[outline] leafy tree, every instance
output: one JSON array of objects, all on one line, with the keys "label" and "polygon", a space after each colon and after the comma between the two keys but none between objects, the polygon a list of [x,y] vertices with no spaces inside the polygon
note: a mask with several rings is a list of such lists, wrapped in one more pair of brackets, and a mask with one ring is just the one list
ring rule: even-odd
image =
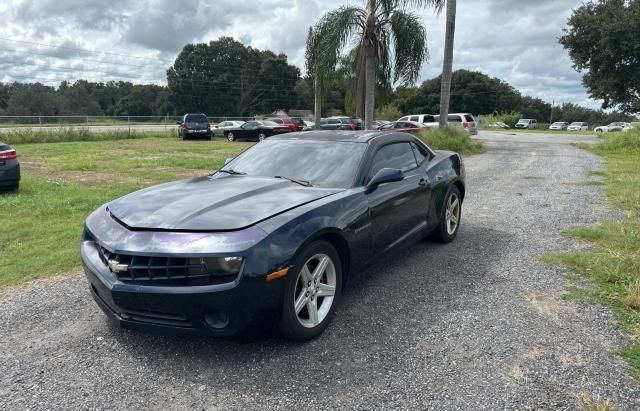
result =
[{"label": "leafy tree", "polygon": [[[459,112],[469,112],[475,114],[486,114],[496,112],[508,112],[516,108],[521,101],[520,93],[507,83],[479,72],[464,70],[456,70],[452,76],[450,106]],[[441,76],[432,79],[426,81],[417,89],[399,89],[395,94],[403,96],[397,106],[405,113],[440,113]]]},{"label": "leafy tree", "polygon": [[593,99],[603,99],[603,108],[619,107],[626,112],[640,112],[640,0],[601,0],[589,2],[576,9],[568,21],[568,25],[559,41],[568,51],[576,70],[584,72],[583,83]]},{"label": "leafy tree", "polygon": [[365,7],[343,6],[324,15],[314,28],[313,33],[309,38],[308,47],[314,56],[313,63],[325,70],[335,66],[342,51],[353,39],[357,39],[356,78],[360,81],[364,80],[364,84],[358,84],[356,95],[364,95],[364,106],[365,128],[370,129],[372,125],[375,103],[376,75],[382,75],[389,84],[399,82],[405,85],[413,84],[416,80],[421,68],[427,57],[426,32],[421,20],[416,14],[406,11],[411,6],[420,7],[430,5],[441,6],[443,0],[367,0]]},{"label": "leafy tree", "polygon": [[270,51],[263,51],[245,46],[231,38],[224,37],[206,44],[190,44],[185,46],[167,73],[168,83],[176,109],[182,112],[205,112],[214,115],[244,116],[257,112],[268,112],[282,108],[288,108],[297,82],[300,76],[299,69],[288,64],[286,55],[277,55]]}]

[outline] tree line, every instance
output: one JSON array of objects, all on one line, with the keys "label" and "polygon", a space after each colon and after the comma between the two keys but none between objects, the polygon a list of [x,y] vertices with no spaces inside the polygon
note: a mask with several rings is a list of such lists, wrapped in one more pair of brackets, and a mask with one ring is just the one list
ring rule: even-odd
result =
[{"label": "tree line", "polygon": [[[123,81],[97,82],[79,80],[72,83],[64,81],[56,88],[38,83],[0,83],[0,115],[31,116],[60,115],[152,116],[179,115],[189,112],[203,112],[213,116],[242,116],[267,115],[274,111],[295,109],[314,110],[314,79],[310,76],[302,76],[298,68],[288,63],[287,56],[246,46],[230,38],[224,37],[206,44],[189,44],[183,49],[167,72],[168,85],[138,84]],[[517,112],[540,121],[549,121],[553,112],[553,119],[560,121],[587,121],[593,124],[632,120],[623,113],[589,109],[569,103],[554,107],[541,99],[523,95],[512,86],[501,80],[476,71],[460,70],[454,72],[451,84],[451,111],[485,114]],[[417,87],[403,86],[394,89],[388,81],[377,83],[375,105],[377,118],[394,120],[404,114],[417,113],[439,113],[441,78],[427,80]],[[355,115],[357,105],[354,88],[357,83],[352,67],[357,63],[357,55],[352,53],[338,58],[335,71],[326,80],[326,90],[322,97],[323,115]]]}]

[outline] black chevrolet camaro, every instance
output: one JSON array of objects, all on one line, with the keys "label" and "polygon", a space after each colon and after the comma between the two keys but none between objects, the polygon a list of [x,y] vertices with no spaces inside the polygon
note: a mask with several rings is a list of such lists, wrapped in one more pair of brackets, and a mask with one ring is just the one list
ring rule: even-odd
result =
[{"label": "black chevrolet camaro", "polygon": [[465,190],[463,162],[458,154],[444,151],[434,152],[410,134],[393,132],[314,131],[273,137],[251,147],[212,175],[164,184],[135,192],[102,206],[88,217],[81,244],[81,255],[93,298],[108,316],[123,327],[162,333],[228,336],[246,330],[267,319],[276,319],[282,334],[289,339],[305,340],[318,336],[327,326],[349,277],[375,263],[388,252],[428,236],[445,243],[453,240],[458,232]]}]

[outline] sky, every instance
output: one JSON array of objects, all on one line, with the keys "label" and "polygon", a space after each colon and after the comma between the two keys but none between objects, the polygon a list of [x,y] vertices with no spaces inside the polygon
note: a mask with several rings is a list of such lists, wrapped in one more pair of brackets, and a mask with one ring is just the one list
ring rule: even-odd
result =
[{"label": "sky", "polygon": [[[304,51],[307,30],[324,13],[345,4],[364,5],[364,0],[346,1],[328,0],[74,0],[3,0],[0,7],[3,23],[0,27],[0,81],[40,82],[54,86],[63,80],[87,79],[93,81],[123,80],[138,83],[166,84],[166,71],[185,44],[211,41],[223,36],[231,36],[248,45],[288,55],[290,63],[297,65],[304,73]],[[559,103],[569,102],[597,108],[599,103],[589,99],[581,83],[581,75],[573,69],[567,53],[557,42],[573,9],[581,4],[582,0],[458,0],[454,69],[477,70],[508,82],[524,94]],[[418,83],[439,75],[442,65],[445,16],[427,8],[415,10],[422,18],[427,29],[430,58],[423,68]]]}]

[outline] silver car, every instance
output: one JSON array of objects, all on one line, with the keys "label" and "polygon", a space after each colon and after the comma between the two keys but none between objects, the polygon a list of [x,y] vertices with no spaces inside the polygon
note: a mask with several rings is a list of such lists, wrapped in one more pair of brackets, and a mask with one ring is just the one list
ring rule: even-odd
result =
[{"label": "silver car", "polygon": [[214,136],[223,136],[225,130],[233,129],[239,127],[246,122],[244,121],[223,121],[212,127],[212,131]]},{"label": "silver car", "polygon": [[567,122],[555,122],[549,126],[549,130],[567,130],[569,123]]},{"label": "silver car", "polygon": [[537,120],[535,119],[520,119],[517,124],[516,122],[515,128],[520,129],[536,129],[537,127]]}]

